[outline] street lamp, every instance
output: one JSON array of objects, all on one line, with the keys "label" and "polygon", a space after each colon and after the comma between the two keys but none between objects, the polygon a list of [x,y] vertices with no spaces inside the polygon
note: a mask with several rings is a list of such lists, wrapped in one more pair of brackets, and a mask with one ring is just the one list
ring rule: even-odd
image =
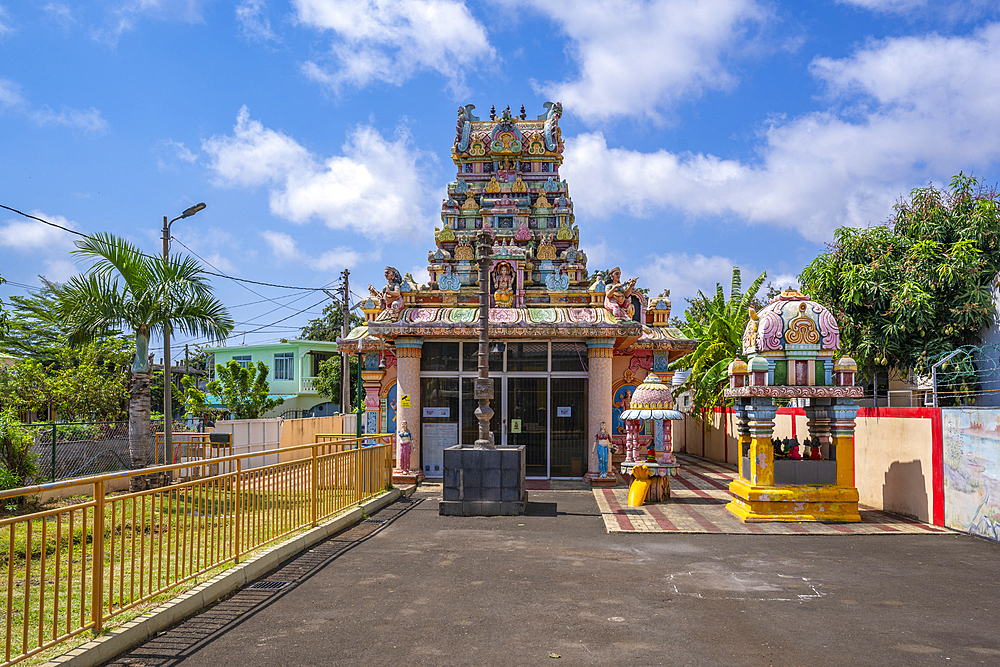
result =
[{"label": "street lamp", "polygon": [[[164,408],[163,412],[164,418],[164,464],[168,464],[167,453],[172,451],[172,412],[171,398],[172,380],[169,321],[164,323],[163,334],[164,356]],[[162,254],[166,263],[169,259],[170,226],[177,220],[190,217],[207,207],[205,203],[199,203],[184,210],[180,215],[168,221],[167,215],[163,217]]]}]

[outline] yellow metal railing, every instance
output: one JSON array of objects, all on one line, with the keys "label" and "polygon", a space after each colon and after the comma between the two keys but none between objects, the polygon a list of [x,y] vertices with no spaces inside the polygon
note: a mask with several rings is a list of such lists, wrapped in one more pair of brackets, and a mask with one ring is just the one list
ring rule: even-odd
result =
[{"label": "yellow metal railing", "polygon": [[198,460],[224,457],[233,455],[232,434],[223,433],[178,432],[172,434],[171,445],[172,452],[166,452],[166,460],[162,460],[164,456],[164,432],[156,432],[154,436],[154,452],[153,465],[159,465],[179,463],[191,460]]},{"label": "yellow metal railing", "polygon": [[[52,489],[86,484],[93,485],[93,500],[0,521],[0,604],[5,604],[5,617],[0,623],[3,655],[0,667],[14,664],[91,629],[99,633],[108,620],[156,598],[182,593],[184,584],[211,570],[239,562],[242,555],[322,521],[389,488],[391,481],[392,447],[392,433],[357,438],[348,436],[293,447],[68,480],[0,492],[0,501]],[[109,480],[199,467],[203,471],[187,481],[145,491],[109,496],[105,493]],[[308,456],[285,462],[250,468],[245,462],[264,454],[305,451]]]}]

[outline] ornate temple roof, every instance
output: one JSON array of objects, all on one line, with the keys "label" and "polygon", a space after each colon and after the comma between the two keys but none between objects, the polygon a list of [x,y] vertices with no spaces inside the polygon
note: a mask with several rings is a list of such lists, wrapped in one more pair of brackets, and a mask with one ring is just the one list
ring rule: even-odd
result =
[{"label": "ornate temple roof", "polygon": [[367,317],[366,327],[338,341],[344,350],[365,349],[400,336],[478,337],[479,275],[475,249],[479,235],[486,233],[492,242],[490,262],[490,337],[614,337],[618,346],[672,350],[681,353],[694,349],[695,342],[684,338],[676,328],[668,327],[670,301],[663,292],[647,316],[646,297],[637,289],[629,295],[628,315],[613,316],[604,306],[607,277],[589,275],[568,185],[559,175],[564,147],[560,132],[561,103],[546,102],[543,113],[530,120],[522,105],[519,114],[511,113],[509,106],[498,113],[492,108],[488,118],[476,117],[474,104],[459,108],[452,157],[458,171],[441,206],[441,226],[435,229],[435,248],[428,252],[429,283],[419,287],[408,274],[398,289],[397,305],[390,314],[376,296],[361,303]]},{"label": "ornate temple roof", "polygon": [[783,354],[794,349],[800,350],[807,349],[832,353],[840,347],[840,330],[835,318],[826,307],[811,300],[806,296],[794,290],[785,290],[757,313],[753,312],[743,334],[743,353],[748,355],[758,353]]}]

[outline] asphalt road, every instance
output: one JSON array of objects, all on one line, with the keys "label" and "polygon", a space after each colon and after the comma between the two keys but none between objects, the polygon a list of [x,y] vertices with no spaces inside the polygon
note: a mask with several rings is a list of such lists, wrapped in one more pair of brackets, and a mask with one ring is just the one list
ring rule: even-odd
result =
[{"label": "asphalt road", "polygon": [[527,517],[466,518],[437,516],[437,497],[417,491],[415,504],[396,503],[352,534],[338,536],[311,558],[327,558],[288,589],[262,597],[242,592],[116,661],[114,665],[156,665],[273,667],[277,665],[561,665],[712,665],[743,666],[1000,665],[1000,545],[962,535],[915,535],[831,536],[607,534],[590,491],[533,491]]}]

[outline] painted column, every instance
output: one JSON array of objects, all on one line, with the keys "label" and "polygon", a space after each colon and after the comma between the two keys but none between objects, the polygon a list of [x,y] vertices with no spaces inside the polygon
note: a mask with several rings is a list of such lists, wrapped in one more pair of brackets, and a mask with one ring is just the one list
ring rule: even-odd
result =
[{"label": "painted column", "polygon": [[[830,429],[830,407],[827,405],[811,405],[804,408],[807,419],[807,427],[809,436],[820,441],[822,445],[822,450],[825,458],[830,458],[833,444]],[[818,399],[813,398],[810,403],[815,403]]]},{"label": "painted column", "polygon": [[[421,358],[422,338],[397,338],[395,342],[397,362],[397,394],[396,398],[397,416],[397,430],[400,426],[405,419],[412,436],[411,469],[422,469],[421,453],[420,362]],[[404,397],[408,397],[409,406],[404,405]]]},{"label": "painted column", "polygon": [[855,421],[859,407],[853,404],[835,404],[830,407],[830,427],[834,451],[832,455],[835,457],[837,466],[837,486],[844,488],[855,488],[854,451]]},{"label": "painted column", "polygon": [[773,404],[772,399],[758,399],[754,398],[748,408],[750,443],[749,455],[750,461],[750,481],[753,486],[773,486],[774,482],[773,447],[771,441],[777,408]]},{"label": "painted column", "polygon": [[[738,438],[738,465],[740,476],[748,482],[752,476],[748,465],[749,459],[749,451],[751,440],[749,421],[748,406],[742,403],[738,403],[735,407],[736,419],[736,426]],[[747,457],[747,465],[744,460]]]},{"label": "painted column", "polygon": [[587,339],[588,352],[589,384],[587,445],[589,450],[588,459],[588,471],[584,477],[588,481],[594,478],[599,478],[599,471],[596,450],[593,446],[594,436],[599,432],[601,421],[605,422],[610,433],[612,428],[612,370],[614,339],[610,338]]},{"label": "painted column", "polygon": [[381,381],[386,372],[378,369],[379,357],[378,352],[366,352],[364,358],[364,366],[362,370],[362,378],[364,385],[365,395],[364,434],[374,434],[379,432],[380,400],[380,394]]}]

